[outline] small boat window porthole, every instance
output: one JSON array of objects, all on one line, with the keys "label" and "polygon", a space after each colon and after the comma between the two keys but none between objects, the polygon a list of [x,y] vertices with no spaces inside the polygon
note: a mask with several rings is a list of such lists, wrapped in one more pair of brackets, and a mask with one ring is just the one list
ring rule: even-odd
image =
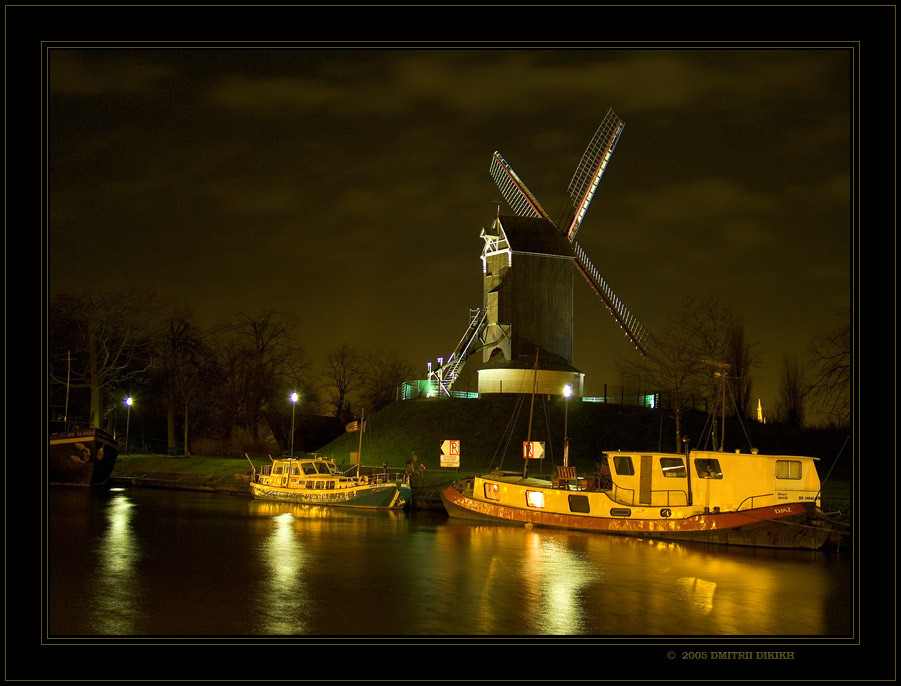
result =
[{"label": "small boat window porthole", "polygon": [[571,512],[586,513],[590,513],[590,504],[587,496],[579,494],[571,494],[568,496],[569,502],[569,507]]},{"label": "small boat window porthole", "polygon": [[529,507],[541,508],[545,507],[544,493],[540,491],[532,491],[526,490],[526,502]]},{"label": "small boat window porthole", "polygon": [[610,513],[611,517],[631,517],[631,509],[627,508],[611,508]]},{"label": "small boat window porthole", "polygon": [[493,500],[500,500],[500,496],[498,484],[490,483],[484,483],[484,494],[486,499]]},{"label": "small boat window porthole", "polygon": [[671,510],[668,508],[661,508],[660,513],[661,517],[667,518],[671,516],[672,514]]}]

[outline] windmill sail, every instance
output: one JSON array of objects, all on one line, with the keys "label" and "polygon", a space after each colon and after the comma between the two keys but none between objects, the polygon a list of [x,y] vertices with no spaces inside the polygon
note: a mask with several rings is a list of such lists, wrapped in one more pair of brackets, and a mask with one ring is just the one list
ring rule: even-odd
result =
[{"label": "windmill sail", "polygon": [[550,220],[550,218],[538,201],[519,178],[503,157],[497,151],[493,154],[489,172],[494,179],[505,200],[517,216],[540,217]]},{"label": "windmill sail", "polygon": [[575,238],[625,125],[611,107],[597,130],[583,155],[570,183],[568,191],[575,211],[565,221],[558,224],[553,221],[506,161],[498,152],[494,153],[489,170],[505,200],[516,215],[544,219],[565,235],[571,244],[576,265],[593,289],[599,296],[632,343],[642,355],[646,355],[649,333],[611,289]]},{"label": "windmill sail", "polygon": [[608,112],[585,151],[570,183],[569,194],[574,204],[575,212],[568,225],[561,228],[568,239],[573,242],[579,229],[625,124],[611,108]]},{"label": "windmill sail", "polygon": [[591,286],[600,297],[614,318],[619,324],[632,343],[642,355],[646,355],[646,344],[649,334],[642,324],[635,317],[613,291],[590,260],[580,244],[573,242],[573,248],[579,270]]}]

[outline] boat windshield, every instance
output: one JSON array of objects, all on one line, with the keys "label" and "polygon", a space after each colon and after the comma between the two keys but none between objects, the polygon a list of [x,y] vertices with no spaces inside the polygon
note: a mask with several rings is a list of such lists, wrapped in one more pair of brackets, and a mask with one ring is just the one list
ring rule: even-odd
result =
[{"label": "boat windshield", "polygon": [[330,464],[323,462],[317,462],[315,464],[317,472],[321,474],[329,474],[333,473],[333,471]]}]

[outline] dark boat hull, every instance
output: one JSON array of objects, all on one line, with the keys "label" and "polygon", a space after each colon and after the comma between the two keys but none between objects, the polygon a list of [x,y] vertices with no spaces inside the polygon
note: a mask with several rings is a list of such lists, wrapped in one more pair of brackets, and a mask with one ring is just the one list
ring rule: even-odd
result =
[{"label": "dark boat hull", "polygon": [[442,490],[441,497],[449,516],[512,525],[526,525],[566,529],[653,539],[786,549],[818,549],[823,547],[831,532],[823,518],[818,517],[814,503],[796,503],[758,508],[739,512],[707,513],[683,519],[666,519],[644,520],[621,517],[579,516],[523,509],[474,500],[452,486]]},{"label": "dark boat hull", "polygon": [[48,456],[48,477],[51,484],[90,486],[102,485],[108,480],[113,470],[118,453],[117,443],[110,435],[100,429],[82,428],[51,434]]}]

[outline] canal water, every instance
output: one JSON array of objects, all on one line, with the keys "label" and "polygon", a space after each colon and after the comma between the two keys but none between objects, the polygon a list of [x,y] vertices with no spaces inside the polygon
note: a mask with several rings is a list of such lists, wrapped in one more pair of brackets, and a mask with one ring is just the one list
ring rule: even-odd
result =
[{"label": "canal water", "polygon": [[87,489],[56,487],[49,490],[47,544],[47,637],[418,637],[660,637],[664,636],[839,637],[852,634],[850,562],[837,552],[781,551],[706,547],[561,531],[463,523],[436,512],[368,512],[266,503],[235,495],[138,488]]}]

